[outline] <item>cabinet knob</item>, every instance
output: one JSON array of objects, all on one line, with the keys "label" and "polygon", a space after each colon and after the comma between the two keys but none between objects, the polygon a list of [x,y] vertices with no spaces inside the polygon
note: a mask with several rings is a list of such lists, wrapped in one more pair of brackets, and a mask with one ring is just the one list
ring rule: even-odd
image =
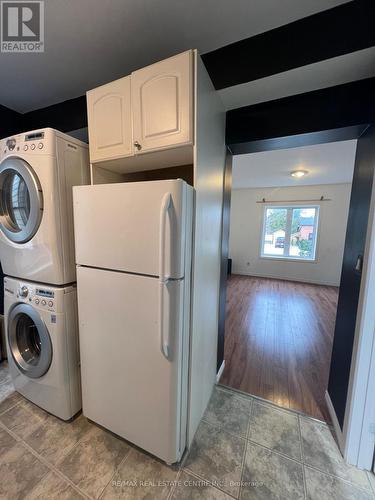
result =
[{"label": "cabinet knob", "polygon": [[142,146],[141,145],[138,141],[135,141],[134,144],[135,147],[138,151],[141,150]]}]

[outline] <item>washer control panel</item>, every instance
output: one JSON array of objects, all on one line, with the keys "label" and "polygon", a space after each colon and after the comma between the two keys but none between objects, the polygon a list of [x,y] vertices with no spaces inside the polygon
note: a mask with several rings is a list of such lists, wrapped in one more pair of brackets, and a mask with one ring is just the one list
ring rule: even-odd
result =
[{"label": "washer control panel", "polygon": [[37,285],[33,282],[23,281],[9,277],[4,277],[4,297],[5,303],[8,307],[18,303],[25,303],[42,312],[58,314],[65,313],[67,304],[72,304],[72,297],[76,297],[76,288],[73,284],[63,287],[57,287],[46,285]]},{"label": "washer control panel", "polygon": [[53,290],[41,288],[35,288],[35,292],[33,297],[31,298],[30,302],[34,302],[35,305],[40,306],[49,310],[53,311],[55,310],[54,303],[54,295],[55,295]]},{"label": "washer control panel", "polygon": [[16,297],[21,300],[46,310],[54,312],[56,310],[55,305],[55,294],[53,290],[47,288],[37,287],[31,286],[27,284],[19,286],[16,292]]}]

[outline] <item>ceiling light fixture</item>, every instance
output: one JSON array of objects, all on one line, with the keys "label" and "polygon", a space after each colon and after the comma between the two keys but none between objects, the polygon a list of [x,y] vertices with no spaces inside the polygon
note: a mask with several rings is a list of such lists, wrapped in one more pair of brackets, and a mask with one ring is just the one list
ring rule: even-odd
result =
[{"label": "ceiling light fixture", "polygon": [[293,177],[300,178],[308,174],[308,171],[304,170],[296,170],[294,171],[293,171],[289,174]]}]

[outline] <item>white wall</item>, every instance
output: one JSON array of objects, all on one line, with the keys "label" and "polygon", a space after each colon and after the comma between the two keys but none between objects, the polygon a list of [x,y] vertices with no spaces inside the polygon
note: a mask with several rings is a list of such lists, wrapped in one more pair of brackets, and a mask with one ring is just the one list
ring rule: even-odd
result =
[{"label": "white wall", "polygon": [[[232,270],[233,274],[241,274],[276,278],[338,286],[340,282],[341,270],[348,213],[350,197],[351,184],[330,184],[332,185],[306,186],[276,188],[236,189],[232,190],[230,236],[230,250],[229,255],[233,259]],[[264,205],[255,203],[263,198],[277,201],[288,200],[305,200],[318,199],[323,195],[333,201],[313,203],[320,206],[316,262],[305,262],[269,259],[260,257],[260,243],[261,239]]]}]

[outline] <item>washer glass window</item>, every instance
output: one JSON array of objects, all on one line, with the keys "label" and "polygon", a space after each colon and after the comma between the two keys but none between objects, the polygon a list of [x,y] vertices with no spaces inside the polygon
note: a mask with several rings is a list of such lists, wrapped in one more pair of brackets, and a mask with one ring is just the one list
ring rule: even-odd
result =
[{"label": "washer glass window", "polygon": [[52,342],[46,325],[39,314],[31,305],[23,303],[19,303],[12,308],[8,317],[8,343],[13,360],[18,369],[25,375],[31,378],[41,378],[48,370],[52,361]]},{"label": "washer glass window", "polygon": [[24,243],[30,240],[34,236],[38,229],[42,218],[43,204],[43,199],[41,186],[38,178],[33,170],[27,162],[19,158],[9,157],[4,160],[0,166],[0,229],[9,240],[16,243]]},{"label": "washer glass window", "polygon": [[5,220],[9,228],[15,231],[21,231],[25,230],[30,214],[30,198],[27,185],[23,177],[19,173],[14,170],[9,169],[4,175],[5,177],[3,187],[3,205]]},{"label": "washer glass window", "polygon": [[37,366],[40,360],[41,354],[41,341],[38,329],[33,320],[27,314],[21,313],[18,317],[16,327],[16,340],[20,354],[25,362],[33,366]]}]

